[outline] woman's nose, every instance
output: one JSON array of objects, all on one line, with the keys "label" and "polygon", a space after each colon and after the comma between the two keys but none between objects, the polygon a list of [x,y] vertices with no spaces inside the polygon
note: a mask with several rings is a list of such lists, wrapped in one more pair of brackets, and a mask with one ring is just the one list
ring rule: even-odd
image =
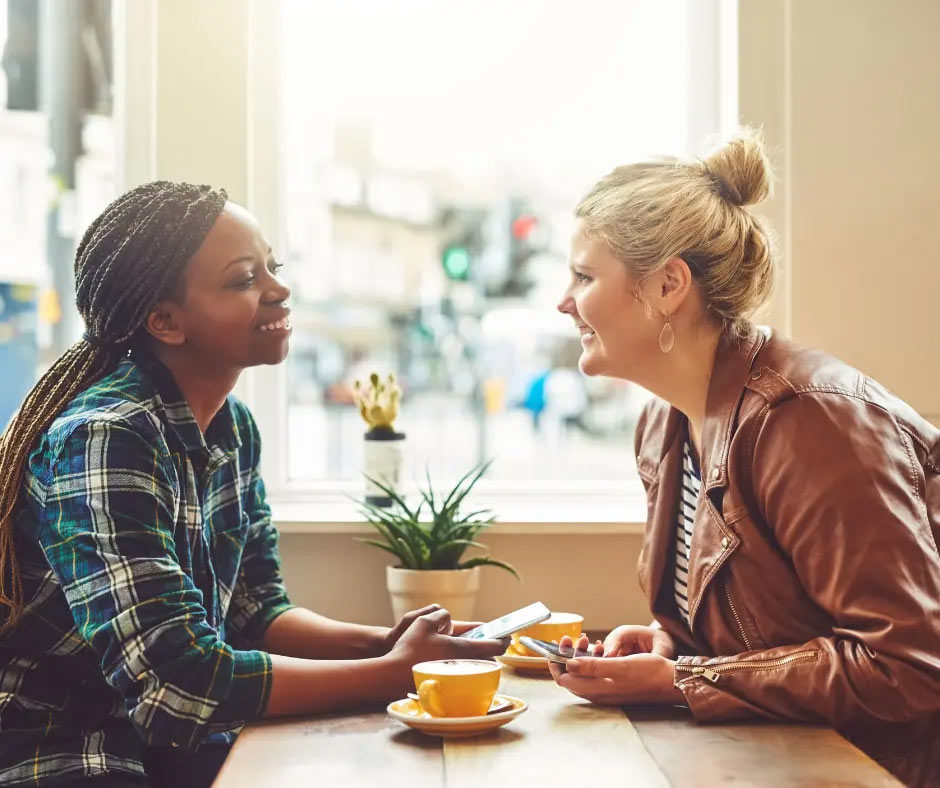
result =
[{"label": "woman's nose", "polygon": [[279,281],[275,281],[268,290],[266,294],[266,300],[275,303],[280,303],[286,301],[290,298],[291,292],[289,286]]},{"label": "woman's nose", "polygon": [[566,292],[561,300],[557,305],[558,311],[564,314],[573,314],[574,308],[573,299],[570,294]]}]

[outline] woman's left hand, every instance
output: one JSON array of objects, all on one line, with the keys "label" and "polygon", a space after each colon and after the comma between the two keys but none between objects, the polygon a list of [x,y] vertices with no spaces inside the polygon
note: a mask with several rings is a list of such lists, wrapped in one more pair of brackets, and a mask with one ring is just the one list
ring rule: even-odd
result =
[{"label": "woman's left hand", "polygon": [[[423,608],[407,612],[392,628],[384,631],[378,651],[378,655],[386,654],[392,649],[404,633],[417,618],[441,609],[440,604],[434,603]],[[449,616],[442,619],[440,634],[451,634],[453,624]]]},{"label": "woman's left hand", "polygon": [[557,684],[578,696],[592,702],[605,705],[620,705],[650,703],[684,703],[685,699],[681,691],[674,686],[675,661],[648,652],[621,657],[580,657],[569,661],[564,665],[550,661],[549,666],[553,677]]},{"label": "woman's left hand", "polygon": [[[387,653],[393,648],[403,634],[417,618],[440,609],[440,605],[432,604],[421,609],[408,612],[396,624],[393,628],[383,631],[380,637],[381,641],[377,650],[379,655]],[[443,625],[442,634],[458,636],[480,625],[480,622],[453,621],[448,617]]]}]

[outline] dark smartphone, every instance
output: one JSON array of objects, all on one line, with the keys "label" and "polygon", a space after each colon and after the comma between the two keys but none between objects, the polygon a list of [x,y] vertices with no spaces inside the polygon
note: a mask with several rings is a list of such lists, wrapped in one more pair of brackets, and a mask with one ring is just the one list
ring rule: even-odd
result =
[{"label": "dark smartphone", "polygon": [[562,648],[557,643],[553,643],[531,638],[527,636],[523,636],[518,639],[520,643],[534,652],[554,662],[564,664],[567,660],[582,657],[593,657],[595,656],[591,650],[583,650],[570,647]]}]

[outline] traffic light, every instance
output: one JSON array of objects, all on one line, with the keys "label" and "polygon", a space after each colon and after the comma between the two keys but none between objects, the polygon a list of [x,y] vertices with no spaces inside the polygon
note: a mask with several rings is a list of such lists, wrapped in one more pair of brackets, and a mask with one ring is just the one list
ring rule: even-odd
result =
[{"label": "traffic light", "polygon": [[449,207],[444,210],[440,220],[441,263],[444,274],[450,281],[465,282],[479,279],[479,259],[482,247],[481,223],[486,214],[478,210],[458,207]]},{"label": "traffic light", "polygon": [[533,233],[538,225],[538,219],[530,213],[523,212],[513,217],[511,230],[513,239],[518,242],[523,243],[529,243]]},{"label": "traffic light", "polygon": [[487,209],[448,207],[441,216],[441,263],[444,275],[451,281],[463,282],[472,281],[489,297],[512,297],[523,296],[532,288],[527,269],[529,259],[544,248],[543,229],[536,214],[523,199],[512,196]]},{"label": "traffic light", "polygon": [[539,250],[536,237],[539,226],[539,220],[522,199],[511,199],[509,207],[509,219],[510,223],[508,259],[509,264],[506,278],[499,292],[503,296],[523,296],[531,289],[533,282],[528,278],[527,265],[530,258]]},{"label": "traffic light", "polygon": [[443,269],[446,277],[451,280],[458,281],[467,281],[469,278],[471,262],[471,254],[469,248],[461,243],[451,243],[444,247],[441,258]]}]

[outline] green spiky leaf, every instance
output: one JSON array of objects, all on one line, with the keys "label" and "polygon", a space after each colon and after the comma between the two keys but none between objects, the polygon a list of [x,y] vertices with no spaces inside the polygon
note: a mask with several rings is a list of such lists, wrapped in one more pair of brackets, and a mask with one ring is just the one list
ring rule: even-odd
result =
[{"label": "green spiky leaf", "polygon": [[395,504],[400,507],[407,516],[414,520],[416,516],[414,511],[410,510],[403,498],[392,488],[375,479],[365,474],[363,474],[367,480],[371,482],[389,497],[390,497]]},{"label": "green spiky leaf", "polygon": [[399,557],[398,552],[388,544],[375,540],[356,537],[356,541],[373,546],[386,551],[398,557]]},{"label": "green spiky leaf", "polygon": [[488,556],[479,556],[467,560],[461,563],[457,568],[464,569],[472,568],[476,566],[495,566],[504,569],[514,575],[517,579],[521,580],[519,573],[511,564],[491,558]]}]

